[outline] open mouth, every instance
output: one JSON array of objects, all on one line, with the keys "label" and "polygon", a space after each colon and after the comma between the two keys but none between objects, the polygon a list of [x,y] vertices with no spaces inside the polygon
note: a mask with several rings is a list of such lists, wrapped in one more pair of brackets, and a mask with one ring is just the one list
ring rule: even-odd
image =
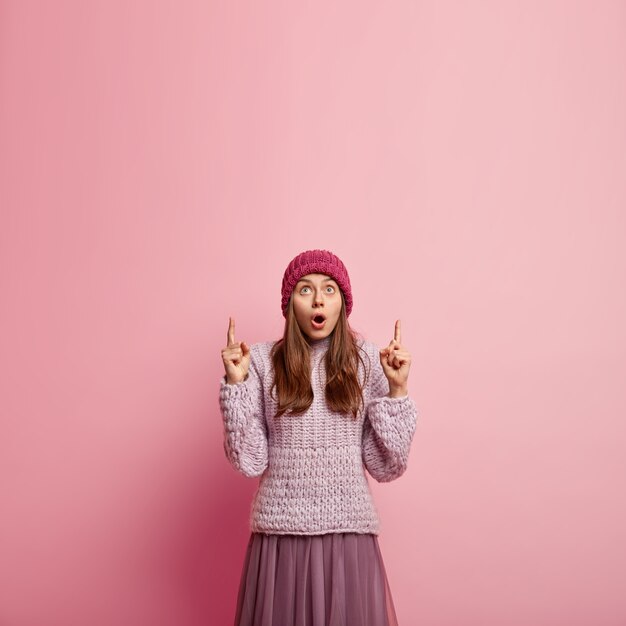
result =
[{"label": "open mouth", "polygon": [[312,317],[311,321],[314,328],[321,328],[324,326],[326,319],[324,315],[322,314],[317,314]]}]

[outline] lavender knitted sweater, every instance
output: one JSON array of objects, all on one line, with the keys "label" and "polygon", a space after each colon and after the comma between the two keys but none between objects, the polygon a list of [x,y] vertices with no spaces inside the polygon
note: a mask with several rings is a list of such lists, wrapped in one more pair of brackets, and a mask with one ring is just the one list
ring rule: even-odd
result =
[{"label": "lavender knitted sweater", "polygon": [[[380,363],[377,345],[359,338],[358,344],[368,355],[372,370],[364,390],[365,411],[359,410],[358,419],[329,410],[323,392],[326,378],[323,357],[330,343],[329,336],[312,342],[311,371],[314,399],[308,410],[301,416],[282,415],[274,420],[277,404],[270,394],[273,377],[269,353],[274,342],[255,343],[250,346],[251,359],[248,377],[239,383],[227,384],[225,375],[220,381],[219,401],[224,427],[224,451],[233,467],[248,477],[261,476],[251,507],[249,521],[252,532],[307,535],[346,532],[379,534],[379,518],[364,469],[378,482],[388,482],[401,476],[406,471],[410,447],[416,426],[417,412],[414,402],[408,395],[398,398],[387,397],[389,386]],[[359,362],[359,378],[363,381],[362,366]]]}]

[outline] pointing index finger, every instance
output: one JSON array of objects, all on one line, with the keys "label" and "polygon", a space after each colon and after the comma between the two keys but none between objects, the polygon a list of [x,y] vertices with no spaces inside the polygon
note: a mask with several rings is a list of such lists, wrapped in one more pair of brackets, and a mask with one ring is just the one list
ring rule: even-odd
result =
[{"label": "pointing index finger", "polygon": [[227,345],[231,345],[236,342],[235,341],[235,324],[233,318],[229,317],[229,325],[227,335]]},{"label": "pointing index finger", "polygon": [[400,320],[398,319],[395,324],[394,336],[394,340],[398,342],[399,343],[401,343],[401,329]]}]

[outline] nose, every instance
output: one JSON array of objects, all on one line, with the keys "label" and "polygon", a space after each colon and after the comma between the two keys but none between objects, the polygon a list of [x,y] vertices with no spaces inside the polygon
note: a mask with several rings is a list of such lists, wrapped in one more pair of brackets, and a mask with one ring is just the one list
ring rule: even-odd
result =
[{"label": "nose", "polygon": [[320,306],[318,305],[323,304],[323,293],[320,289],[320,291],[317,291],[315,296],[314,298],[314,302],[316,306]]}]

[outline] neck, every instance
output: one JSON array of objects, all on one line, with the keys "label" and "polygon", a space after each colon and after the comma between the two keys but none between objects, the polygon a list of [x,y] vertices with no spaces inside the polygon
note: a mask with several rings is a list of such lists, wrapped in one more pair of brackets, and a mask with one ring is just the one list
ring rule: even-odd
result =
[{"label": "neck", "polygon": [[308,342],[312,350],[315,351],[323,350],[327,349],[331,341],[331,335],[318,339],[309,338]]}]

